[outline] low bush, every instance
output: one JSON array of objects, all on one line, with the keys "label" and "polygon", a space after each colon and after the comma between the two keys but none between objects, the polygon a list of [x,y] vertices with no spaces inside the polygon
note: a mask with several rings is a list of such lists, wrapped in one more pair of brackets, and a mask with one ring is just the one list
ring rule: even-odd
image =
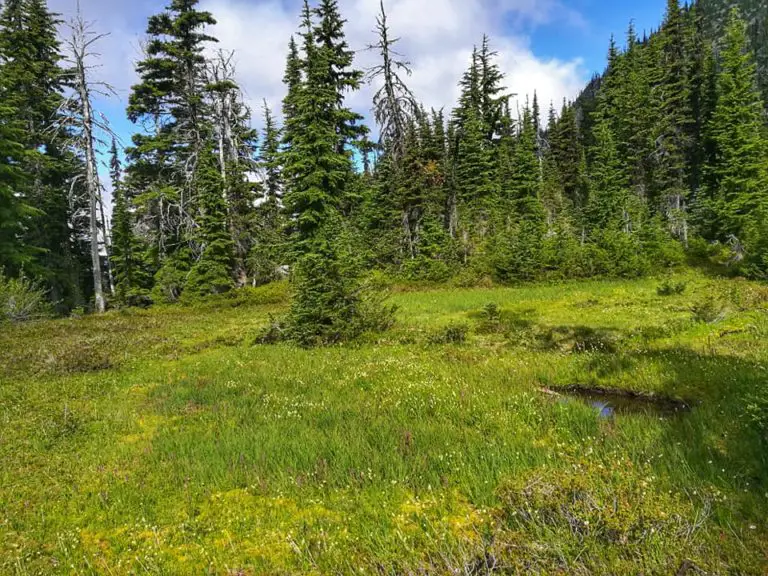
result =
[{"label": "low bush", "polygon": [[367,333],[382,332],[392,327],[397,307],[387,304],[387,293],[379,289],[370,281],[360,281],[353,265],[349,265],[332,250],[327,254],[309,254],[303,257],[296,269],[294,295],[289,313],[283,320],[273,324],[264,335],[263,341],[276,340],[287,340],[305,347],[328,345],[355,340]]},{"label": "low bush", "polygon": [[439,330],[431,336],[430,341],[434,344],[461,344],[466,342],[467,337],[469,330],[469,326],[465,323],[452,323]]},{"label": "low bush", "polygon": [[53,313],[45,290],[38,284],[23,277],[17,279],[7,278],[0,274],[0,322],[19,322],[50,317]]},{"label": "low bush", "polygon": [[724,302],[717,297],[712,295],[707,295],[696,302],[692,305],[691,310],[693,318],[696,322],[712,324],[721,320],[725,317],[726,311],[726,306]]},{"label": "low bush", "polygon": [[679,295],[684,293],[687,288],[687,283],[682,281],[676,282],[670,279],[665,279],[657,288],[657,294],[660,296],[666,296]]}]

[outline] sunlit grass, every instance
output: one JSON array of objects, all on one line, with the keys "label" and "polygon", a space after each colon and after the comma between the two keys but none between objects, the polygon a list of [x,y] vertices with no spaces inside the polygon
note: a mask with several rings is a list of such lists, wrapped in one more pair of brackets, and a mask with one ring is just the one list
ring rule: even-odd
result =
[{"label": "sunlit grass", "polygon": [[[286,305],[284,286],[192,308],[169,308],[14,327],[0,335],[0,574],[288,574],[550,573],[674,574],[687,559],[705,571],[761,575],[768,568],[766,447],[758,427],[745,416],[744,399],[766,391],[768,289],[759,285],[687,274],[684,294],[658,296],[659,279],[592,282],[470,290],[397,291],[392,300],[399,306],[397,327],[360,345],[311,350],[253,344],[260,328]],[[685,399],[696,406],[690,414],[669,418],[638,414],[602,420],[590,406],[541,392],[573,384],[629,389]],[[695,322],[692,305],[713,293],[723,303],[723,317],[711,324]],[[467,325],[464,344],[439,344],[434,336],[453,323]],[[483,309],[491,302],[499,308],[499,321],[483,324]]]}]

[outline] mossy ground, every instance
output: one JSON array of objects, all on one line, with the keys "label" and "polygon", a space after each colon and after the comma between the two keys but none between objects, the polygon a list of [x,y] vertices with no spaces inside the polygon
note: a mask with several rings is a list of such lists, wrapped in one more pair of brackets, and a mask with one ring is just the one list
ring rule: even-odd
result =
[{"label": "mossy ground", "polygon": [[[658,296],[659,279],[584,282],[514,288],[395,291],[399,320],[394,330],[360,345],[307,350],[284,346],[254,345],[260,329],[285,308],[285,286],[276,285],[191,307],[170,307],[0,328],[0,574],[674,574],[688,566],[719,574],[764,574],[768,569],[768,448],[759,409],[768,397],[768,287],[742,281],[713,279],[691,272],[673,279],[688,283],[682,295]],[[574,384],[616,387],[686,399],[696,406],[689,414],[664,419],[641,414],[601,418],[586,404],[562,401],[540,391]]]}]

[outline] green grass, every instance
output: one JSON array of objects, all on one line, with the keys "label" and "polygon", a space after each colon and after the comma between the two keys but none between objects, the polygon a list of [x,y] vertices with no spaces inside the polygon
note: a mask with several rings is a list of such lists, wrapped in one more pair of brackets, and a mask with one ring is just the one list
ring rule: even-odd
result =
[{"label": "green grass", "polygon": [[[660,279],[585,282],[513,288],[397,291],[392,298],[399,307],[397,327],[360,345],[311,350],[254,344],[260,329],[285,308],[285,286],[276,285],[192,307],[170,307],[0,328],[0,574],[675,574],[686,562],[712,574],[764,574],[768,569],[768,448],[762,409],[768,404],[768,287],[742,281],[710,279],[692,272],[673,278],[688,285],[682,294],[659,296]],[[540,391],[574,384],[618,388],[685,399],[696,404],[692,413],[666,419],[640,414],[601,419],[589,405],[566,401]],[[465,342],[444,344],[447,327],[463,327]],[[697,310],[716,310],[712,322],[696,321]],[[493,302],[499,314],[490,320],[482,311]]]}]

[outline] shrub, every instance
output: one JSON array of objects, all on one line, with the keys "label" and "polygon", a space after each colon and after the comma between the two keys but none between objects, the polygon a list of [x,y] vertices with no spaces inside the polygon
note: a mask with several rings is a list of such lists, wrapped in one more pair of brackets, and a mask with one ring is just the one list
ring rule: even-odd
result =
[{"label": "shrub", "polygon": [[339,258],[333,247],[328,247],[325,254],[313,253],[304,256],[296,268],[296,283],[290,311],[277,330],[274,325],[269,329],[273,339],[277,333],[284,339],[306,347],[334,344],[357,339],[366,333],[386,331],[393,325],[396,308],[386,303],[386,293],[375,288],[371,282],[360,281],[353,264],[347,264],[345,259]]},{"label": "shrub", "polygon": [[726,306],[720,299],[712,295],[708,295],[697,302],[691,307],[693,317],[696,322],[707,323],[714,323],[723,319],[726,311]]},{"label": "shrub", "polygon": [[746,258],[741,266],[741,270],[747,277],[764,280],[768,279],[768,206],[767,206],[756,211],[756,213],[751,219],[747,228],[745,242]]},{"label": "shrub", "polygon": [[496,303],[491,302],[485,305],[479,315],[480,319],[479,327],[478,328],[481,333],[490,333],[499,332],[502,327],[502,319],[501,311]]},{"label": "shrub", "polygon": [[636,236],[614,228],[608,228],[600,231],[593,231],[593,238],[594,244],[588,252],[592,260],[593,269],[599,274],[615,277],[635,278],[647,274],[650,270],[650,264],[644,254],[640,240]]},{"label": "shrub", "polygon": [[19,322],[42,318],[50,317],[52,312],[46,291],[38,284],[23,277],[17,279],[7,278],[0,274],[0,322]]},{"label": "shrub", "polygon": [[447,281],[450,277],[452,272],[450,266],[444,261],[423,256],[406,260],[402,265],[402,275],[406,280],[419,281],[425,281],[438,283]]},{"label": "shrub", "polygon": [[497,235],[489,243],[489,260],[497,278],[504,282],[509,282],[523,280],[535,280],[541,278],[544,255],[542,247],[545,232],[544,226],[538,221],[525,219],[521,221],[512,229]]},{"label": "shrub", "polygon": [[441,329],[430,338],[430,341],[435,344],[461,344],[466,342],[467,336],[469,329],[468,325],[464,323],[453,323]]},{"label": "shrub", "polygon": [[449,285],[460,288],[490,288],[494,285],[491,272],[481,256],[472,260],[469,265],[461,268],[458,273],[454,275]]},{"label": "shrub", "polygon": [[675,282],[670,279],[665,279],[657,288],[657,294],[660,296],[666,296],[679,295],[684,293],[687,288],[687,283],[682,281],[680,282]]},{"label": "shrub", "polygon": [[151,298],[154,303],[173,303],[178,301],[182,293],[187,280],[190,268],[187,258],[173,256],[168,258],[161,268],[155,273],[155,283],[151,293]]},{"label": "shrub", "polygon": [[229,291],[233,288],[233,283],[228,270],[227,266],[212,259],[202,259],[194,265],[187,276],[183,292],[183,299],[188,300],[211,295],[223,294]]}]

